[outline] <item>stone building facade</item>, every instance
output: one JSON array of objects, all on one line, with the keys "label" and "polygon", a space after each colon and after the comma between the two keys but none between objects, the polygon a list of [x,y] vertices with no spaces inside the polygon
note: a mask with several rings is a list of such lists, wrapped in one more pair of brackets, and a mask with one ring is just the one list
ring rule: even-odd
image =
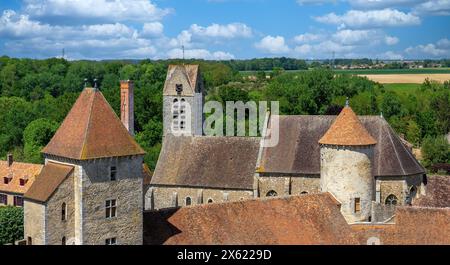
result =
[{"label": "stone building facade", "polygon": [[117,244],[137,245],[142,244],[143,178],[143,149],[136,143],[127,129],[113,111],[99,90],[95,88],[85,88],[62,124],[44,150],[45,164],[41,173],[25,195],[25,238],[29,244],[82,244],[97,245],[106,244],[110,245]]}]

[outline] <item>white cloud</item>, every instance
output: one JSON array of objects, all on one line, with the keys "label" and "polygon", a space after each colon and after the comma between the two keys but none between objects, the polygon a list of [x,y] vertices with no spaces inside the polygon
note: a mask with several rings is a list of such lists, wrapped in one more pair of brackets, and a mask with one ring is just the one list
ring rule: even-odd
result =
[{"label": "white cloud", "polygon": [[297,2],[299,5],[303,5],[314,4],[319,5],[332,3],[336,3],[339,1],[337,0],[297,0]]},{"label": "white cloud", "polygon": [[[205,49],[188,49],[190,50],[185,50],[184,55],[186,59],[197,59],[218,60],[228,60],[236,58],[230,53],[225,52],[221,51],[211,52]],[[172,49],[166,54],[170,58],[183,58],[183,53],[182,49]]]},{"label": "white cloud", "polygon": [[107,21],[121,22],[126,21],[156,21],[161,19],[172,11],[171,10],[159,8],[149,0],[69,0],[25,0],[25,4],[24,11],[32,17],[59,17],[85,19],[99,19]]},{"label": "white cloud", "polygon": [[298,35],[294,37],[294,41],[297,43],[309,43],[323,40],[325,36],[322,34],[317,34],[307,33],[303,33],[305,34]]},{"label": "white cloud", "polygon": [[403,55],[396,53],[392,51],[388,51],[383,53],[376,56],[380,59],[395,60],[400,60],[404,59]]},{"label": "white cloud", "polygon": [[264,37],[262,40],[255,44],[255,47],[260,50],[267,53],[274,54],[279,54],[286,53],[290,51],[289,47],[286,45],[284,37],[280,36],[273,37],[269,35],[269,36]]},{"label": "white cloud", "polygon": [[141,34],[143,36],[151,37],[152,36],[158,36],[162,34],[164,30],[164,27],[162,23],[158,22],[153,22],[149,23],[144,23]]},{"label": "white cloud", "polygon": [[394,45],[398,43],[399,41],[400,40],[396,37],[392,36],[386,36],[385,38],[385,42],[386,44],[392,46],[390,45]]},{"label": "white cloud", "polygon": [[330,13],[324,16],[316,17],[315,16],[315,20],[322,23],[331,24],[337,25],[342,28],[370,28],[389,27],[418,25],[422,22],[419,17],[410,13],[406,13],[393,9],[384,9],[382,10],[375,10],[365,11],[355,10],[351,10],[347,12],[343,15],[337,15],[334,13]]},{"label": "white cloud", "polygon": [[413,47],[409,47],[404,51],[407,53],[412,57],[417,58],[446,58],[450,57],[450,40],[446,39],[440,39],[436,44],[432,43],[430,43]]},{"label": "white cloud", "polygon": [[196,24],[191,25],[189,31],[194,35],[202,37],[221,38],[229,39],[242,37],[247,38],[252,36],[252,29],[245,24],[241,23],[233,23],[224,25],[217,24],[213,24],[209,26],[205,27],[200,26]]},{"label": "white cloud", "polygon": [[446,16],[450,15],[450,0],[433,0],[429,1],[426,1],[414,7],[414,12],[419,14],[423,14],[436,15]]},{"label": "white cloud", "polygon": [[424,0],[348,0],[351,6],[355,7],[359,9],[376,9],[389,8],[400,7],[404,8],[407,7],[411,7],[419,3],[424,2]]}]

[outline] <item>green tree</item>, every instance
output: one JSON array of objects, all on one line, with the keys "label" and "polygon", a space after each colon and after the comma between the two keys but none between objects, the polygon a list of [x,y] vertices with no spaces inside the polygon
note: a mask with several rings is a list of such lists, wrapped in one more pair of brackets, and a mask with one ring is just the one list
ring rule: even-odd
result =
[{"label": "green tree", "polygon": [[42,118],[33,121],[26,127],[23,134],[24,148],[24,156],[26,161],[32,163],[42,163],[43,161],[42,157],[40,153],[42,149],[50,140],[56,131],[58,127],[58,123],[47,119]]},{"label": "green tree", "polygon": [[413,120],[410,120],[408,123],[406,134],[406,136],[407,140],[417,146],[420,142],[421,138],[421,133],[420,128],[417,123]]},{"label": "green tree", "polygon": [[9,244],[13,244],[17,240],[23,239],[23,208],[20,207],[4,206],[0,208],[0,245]]},{"label": "green tree", "polygon": [[381,104],[381,108],[383,112],[383,115],[387,118],[398,115],[401,113],[401,103],[399,98],[396,93],[389,91],[384,94],[383,99]]},{"label": "green tree", "polygon": [[423,141],[421,149],[423,157],[423,163],[427,168],[437,163],[450,163],[450,146],[446,138],[442,136],[434,137],[427,136]]}]

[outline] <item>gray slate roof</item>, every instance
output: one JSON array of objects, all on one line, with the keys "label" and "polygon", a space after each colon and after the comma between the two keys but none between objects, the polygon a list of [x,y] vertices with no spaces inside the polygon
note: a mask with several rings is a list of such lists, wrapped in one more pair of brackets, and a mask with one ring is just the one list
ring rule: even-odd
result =
[{"label": "gray slate roof", "polygon": [[151,185],[173,185],[182,186],[234,189],[253,190],[253,177],[255,170],[259,147],[260,138],[240,137],[179,137],[167,135],[163,141],[163,145],[154,174],[151,181]]},{"label": "gray slate roof", "polygon": [[[271,148],[265,148],[263,152],[261,171],[265,173],[298,174],[320,174],[320,146],[318,142],[335,120],[336,116],[309,116],[279,116],[280,136],[279,144],[275,147]],[[377,142],[374,152],[374,164],[373,171],[375,176],[403,176],[426,173],[424,169],[417,161],[412,154],[404,145],[389,125],[383,118],[376,116],[358,116],[364,126],[370,134]]]}]

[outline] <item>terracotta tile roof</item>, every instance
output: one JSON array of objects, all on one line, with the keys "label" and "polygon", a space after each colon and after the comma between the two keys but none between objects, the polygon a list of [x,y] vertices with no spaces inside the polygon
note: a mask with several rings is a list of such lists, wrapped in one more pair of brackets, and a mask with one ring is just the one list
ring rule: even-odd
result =
[{"label": "terracotta tile roof", "polygon": [[25,194],[25,199],[30,199],[41,202],[46,202],[52,195],[59,186],[73,171],[74,167],[66,165],[49,162],[43,168],[41,172],[33,184],[28,190]]},{"label": "terracotta tile roof", "polygon": [[188,244],[211,245],[222,244],[231,245],[250,244],[254,245],[273,244],[358,244],[358,239],[354,237],[350,228],[341,214],[339,206],[329,193],[268,199],[262,199],[216,204],[208,204],[158,212],[144,212],[144,244]]},{"label": "terracotta tile roof", "polygon": [[[36,177],[42,169],[43,165],[18,162],[14,161],[9,168],[7,161],[0,161],[0,192],[4,192],[20,194],[24,194],[28,190],[35,180]],[[4,183],[4,177],[8,177],[12,177],[10,182],[7,184]],[[26,180],[24,186],[20,186],[20,180],[21,178]]]},{"label": "terracotta tile roof", "polygon": [[166,95],[173,96],[177,95],[174,85],[170,82],[174,76],[184,77],[190,87],[183,87],[183,95],[194,95],[195,91],[198,87],[198,83],[201,79],[199,71],[199,65],[169,65],[168,71],[167,73],[165,85],[163,90],[163,94]]},{"label": "terracotta tile roof", "polygon": [[359,239],[361,244],[367,244],[367,240],[372,237],[378,237],[382,245],[434,245],[441,244],[450,245],[450,208],[432,208],[410,207],[397,207],[395,217],[395,224],[363,224],[351,225],[352,229]]},{"label": "terracotta tile roof", "polygon": [[106,100],[101,92],[96,89],[86,88],[82,92],[63,122],[51,140],[42,152],[48,154],[80,160],[108,157],[136,155],[141,155],[145,153],[143,149],[138,145],[123,125]]},{"label": "terracotta tile roof", "polygon": [[[296,174],[320,174],[320,145],[318,141],[327,131],[337,116],[309,115],[305,115],[295,116],[278,116],[279,120],[279,142],[277,146],[269,148],[264,148],[261,163],[262,174],[269,173]],[[373,170],[375,176],[404,176],[425,173],[425,169],[420,165],[411,152],[400,140],[386,120],[378,116],[359,116],[359,119],[368,132],[376,139],[377,143],[374,147],[374,161]]]},{"label": "terracotta tile roof", "polygon": [[338,145],[347,146],[352,146],[373,145],[377,143],[376,141],[364,127],[361,122],[353,111],[350,107],[346,106],[341,112],[333,123],[330,128],[325,134],[319,141],[320,144]]},{"label": "terracotta tile roof", "polygon": [[151,182],[152,185],[167,185],[216,188],[242,189],[253,190],[253,177],[255,170],[259,147],[260,138],[252,137],[209,137],[205,136],[197,137],[180,137],[169,135],[164,138],[161,152]]},{"label": "terracotta tile roof", "polygon": [[425,196],[422,195],[418,198],[412,201],[413,206],[424,207],[440,207],[444,208],[445,207],[450,208],[450,176],[427,176],[426,192]]}]

